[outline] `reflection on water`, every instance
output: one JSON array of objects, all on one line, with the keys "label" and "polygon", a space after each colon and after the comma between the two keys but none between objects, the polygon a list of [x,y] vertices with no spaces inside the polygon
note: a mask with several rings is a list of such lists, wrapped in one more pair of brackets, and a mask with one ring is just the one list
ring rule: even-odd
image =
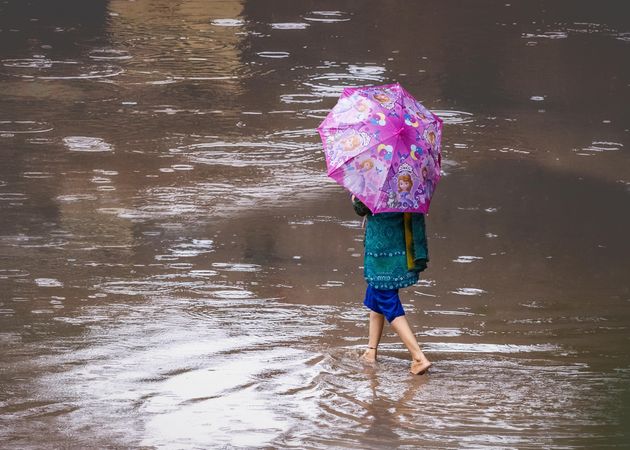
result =
[{"label": "reflection on water", "polygon": [[[627,442],[629,362],[626,346],[630,292],[627,277],[630,178],[627,140],[628,29],[620,6],[602,8],[588,2],[436,4],[431,7],[387,2],[366,7],[351,1],[330,3],[232,0],[54,2],[37,0],[0,4],[0,332],[2,379],[0,444],[3,448],[94,447],[452,448],[592,448],[621,447]],[[366,312],[362,305],[362,228],[343,191],[327,177],[316,128],[345,87],[399,81],[445,121],[443,177],[428,221],[432,263],[419,283],[402,294],[409,320],[435,365],[427,377],[407,374],[407,353],[388,327],[375,367],[358,363],[367,333]]]}]

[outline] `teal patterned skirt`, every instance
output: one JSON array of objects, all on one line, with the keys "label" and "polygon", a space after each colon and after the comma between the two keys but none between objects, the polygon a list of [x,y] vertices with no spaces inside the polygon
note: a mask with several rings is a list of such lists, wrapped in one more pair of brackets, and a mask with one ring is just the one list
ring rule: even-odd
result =
[{"label": "teal patterned skirt", "polygon": [[409,270],[403,213],[382,213],[374,215],[368,214],[365,239],[364,275],[367,283],[377,289],[396,289],[406,287],[414,284],[418,281],[419,273],[427,267],[428,255],[424,214],[411,214],[411,229],[413,233],[413,268]]}]

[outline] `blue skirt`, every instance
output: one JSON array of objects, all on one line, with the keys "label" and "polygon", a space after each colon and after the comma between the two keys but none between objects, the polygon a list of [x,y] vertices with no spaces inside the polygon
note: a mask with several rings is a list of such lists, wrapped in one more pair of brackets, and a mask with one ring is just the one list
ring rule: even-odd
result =
[{"label": "blue skirt", "polygon": [[384,315],[388,322],[392,322],[397,317],[405,315],[398,293],[399,289],[389,289],[387,290],[377,289],[368,284],[364,301],[365,306],[376,313]]}]

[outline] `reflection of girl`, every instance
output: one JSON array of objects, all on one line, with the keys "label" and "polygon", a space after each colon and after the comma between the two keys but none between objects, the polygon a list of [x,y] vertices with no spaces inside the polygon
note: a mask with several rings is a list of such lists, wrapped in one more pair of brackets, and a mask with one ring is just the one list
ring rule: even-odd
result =
[{"label": "reflection of girl", "polygon": [[[381,213],[373,215],[367,207],[353,196],[353,207],[360,216],[367,216],[367,224],[364,242],[365,247],[364,268],[364,276],[368,284],[364,304],[369,310],[369,336],[367,349],[361,357],[365,362],[372,363],[376,361],[378,347],[383,331],[385,319],[389,322],[410,352],[412,359],[410,370],[413,374],[421,374],[426,372],[432,364],[423,353],[408,323],[399,295],[399,289],[415,284],[418,280],[420,272],[427,267],[428,253],[424,215],[419,213]],[[412,187],[411,176],[404,174],[398,179],[401,192],[408,194]]]}]

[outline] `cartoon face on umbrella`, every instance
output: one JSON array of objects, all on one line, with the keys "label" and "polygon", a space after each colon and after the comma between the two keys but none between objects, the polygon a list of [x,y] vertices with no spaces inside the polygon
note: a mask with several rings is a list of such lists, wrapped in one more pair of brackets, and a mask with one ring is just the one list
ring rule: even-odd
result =
[{"label": "cartoon face on umbrella", "polygon": [[347,152],[351,152],[356,150],[360,148],[365,148],[369,142],[370,138],[367,134],[362,132],[358,132],[354,129],[350,129],[342,133],[341,137],[339,139],[339,143],[341,150]]},{"label": "cartoon face on umbrella", "polygon": [[338,165],[343,163],[350,157],[354,156],[368,148],[370,146],[371,136],[365,132],[357,130],[353,128],[349,128],[344,130],[332,130],[332,134],[327,134],[325,139],[329,150],[327,157],[330,164]]},{"label": "cartoon face on umbrella", "polygon": [[360,123],[368,119],[371,114],[371,106],[369,101],[363,97],[359,96],[351,97],[341,99],[331,112],[336,120],[339,124],[351,124]]},{"label": "cartoon face on umbrella", "polygon": [[396,96],[388,89],[383,89],[373,94],[373,98],[383,107],[389,110],[393,109]]}]

